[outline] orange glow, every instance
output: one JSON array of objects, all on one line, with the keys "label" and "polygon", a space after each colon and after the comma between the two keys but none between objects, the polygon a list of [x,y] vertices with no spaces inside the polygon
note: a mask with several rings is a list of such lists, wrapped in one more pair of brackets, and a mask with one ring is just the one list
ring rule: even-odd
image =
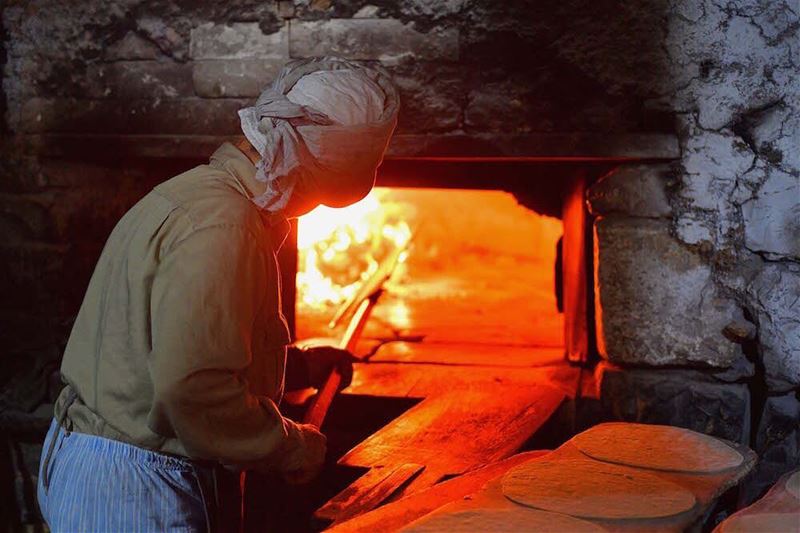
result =
[{"label": "orange glow", "polygon": [[378,188],[360,203],[343,209],[320,208],[299,219],[299,261],[297,279],[297,338],[339,337],[341,331],[331,332],[327,324],[341,305],[397,246],[410,240],[407,260],[399,266],[373,312],[362,337],[366,344],[384,339],[415,338],[441,347],[455,342],[458,346],[549,347],[563,347],[563,316],[556,311],[554,288],[555,249],[562,230],[560,220],[535,213],[518,204],[513,195],[500,191],[440,189]]},{"label": "orange glow", "polygon": [[297,286],[300,303],[305,306],[322,308],[340,304],[352,296],[358,289],[361,283],[374,273],[383,259],[396,247],[403,247],[411,237],[411,229],[406,221],[407,215],[404,205],[385,201],[387,190],[376,189],[362,200],[348,207],[337,209],[320,206],[301,218],[298,230],[298,261]]}]

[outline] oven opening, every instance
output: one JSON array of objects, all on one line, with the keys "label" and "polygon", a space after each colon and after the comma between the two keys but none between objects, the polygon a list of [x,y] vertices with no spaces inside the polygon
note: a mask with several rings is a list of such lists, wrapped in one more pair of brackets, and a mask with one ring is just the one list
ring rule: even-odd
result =
[{"label": "oven opening", "polygon": [[562,220],[539,214],[519,204],[512,193],[495,190],[378,187],[363,200],[342,210],[320,207],[299,219],[297,242],[298,263],[296,278],[296,338],[340,338],[347,325],[347,310],[378,271],[388,268],[392,270],[358,344],[357,355],[370,357],[371,361],[446,364],[533,365],[564,359],[563,314],[559,312],[556,299],[556,249],[562,233]]}]

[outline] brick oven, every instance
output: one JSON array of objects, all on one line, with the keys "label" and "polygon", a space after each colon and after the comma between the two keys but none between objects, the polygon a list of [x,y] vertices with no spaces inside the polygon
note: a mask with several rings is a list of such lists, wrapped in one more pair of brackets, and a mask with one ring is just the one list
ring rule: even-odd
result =
[{"label": "brick oven", "polygon": [[[298,221],[281,253],[284,310],[298,338],[341,336],[344,323],[327,325],[394,248],[408,247],[362,335],[357,352],[370,360],[358,365],[353,385],[334,404],[329,421],[333,458],[322,487],[283,515],[289,521],[315,513],[324,524],[363,511],[347,499],[346,486],[377,506],[523,450],[552,448],[582,429],[610,419],[681,426],[751,447],[760,457],[753,473],[740,487],[739,502],[751,502],[800,461],[800,185],[798,85],[791,43],[798,39],[798,15],[789,2],[732,1],[723,6],[706,0],[677,3],[641,0],[620,4],[573,2],[336,2],[325,0],[216,3],[89,1],[76,5],[40,0],[2,6],[3,124],[0,205],[3,353],[0,363],[0,498],[16,504],[0,508],[0,524],[36,524],[36,465],[59,385],[57,370],[66,339],[102,245],[117,219],[153,186],[206,159],[218,144],[239,135],[237,110],[252,101],[287,59],[332,53],[380,63],[390,71],[402,94],[400,122],[372,195],[345,213],[318,212]],[[382,480],[403,478],[399,491],[373,498]],[[419,442],[402,431],[430,423],[433,429]],[[476,433],[451,438],[468,418]],[[251,499],[270,489],[264,480],[252,486]]]}]

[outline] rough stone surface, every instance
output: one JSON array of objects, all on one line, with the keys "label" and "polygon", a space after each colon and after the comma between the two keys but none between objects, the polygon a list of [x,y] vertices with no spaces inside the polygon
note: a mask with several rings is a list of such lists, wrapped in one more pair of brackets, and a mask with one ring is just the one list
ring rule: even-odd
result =
[{"label": "rough stone surface", "polygon": [[191,31],[190,55],[192,59],[236,59],[253,58],[279,60],[285,61],[288,56],[288,29],[284,25],[280,30],[270,34],[264,34],[258,23],[234,23],[227,25],[208,23],[200,25]]},{"label": "rough stone surface", "polygon": [[739,314],[734,302],[722,295],[713,282],[710,269],[698,255],[676,241],[668,234],[668,222],[645,219],[631,219],[611,216],[599,218],[595,223],[595,267],[598,347],[603,357],[615,363],[659,365],[691,364],[718,367],[732,366],[743,356],[739,347],[724,336],[723,331],[726,325]]},{"label": "rough stone surface", "polygon": [[166,99],[193,96],[190,65],[171,61],[118,61],[110,63],[99,63],[91,65],[87,71],[87,82],[84,97],[95,98]]},{"label": "rough stone surface", "polygon": [[440,91],[428,84],[420,81],[417,76],[399,74],[394,77],[400,94],[402,113],[399,119],[399,126],[406,131],[417,132],[428,132],[451,131],[459,127],[462,117],[462,112],[460,102],[464,97],[455,89]]},{"label": "rough stone surface", "polygon": [[682,150],[680,182],[671,201],[674,208],[673,231],[680,240],[699,249],[712,269],[712,280],[757,320],[759,329],[752,357],[766,368],[763,384],[778,391],[797,386],[797,312],[791,299],[798,283],[800,187],[800,85],[796,84],[798,36],[800,32],[800,14],[793,2],[761,0],[718,3],[699,0],[677,3],[667,19],[667,32],[664,39],[666,83],[661,94],[647,101],[649,106],[675,110]]},{"label": "rough stone surface", "polygon": [[800,261],[800,176],[794,176],[774,168],[758,190],[755,196],[742,204],[743,221],[745,226],[745,245],[749,250],[766,254],[769,258],[791,258]]},{"label": "rough stone surface", "polygon": [[292,23],[290,29],[289,47],[291,57],[317,56],[332,53],[354,59],[373,59],[392,64],[404,60],[431,60],[436,59],[454,61],[459,58],[458,39],[458,30],[450,28],[441,27],[424,34],[413,27],[398,20],[388,19],[360,19],[333,19],[321,21],[300,21]]},{"label": "rough stone surface", "polygon": [[263,59],[238,59],[204,60],[194,62],[192,76],[195,92],[198,96],[211,98],[226,97],[257,97],[277,75],[285,63],[285,59],[273,58]]},{"label": "rough stone surface", "polygon": [[105,52],[104,57],[107,61],[128,60],[150,60],[157,59],[160,54],[158,47],[150,41],[143,38],[132,31],[128,31],[124,37],[112,43]]},{"label": "rough stone surface", "polygon": [[761,349],[761,358],[765,369],[767,386],[773,391],[787,391],[800,386],[800,265],[775,263],[766,265],[750,285],[749,292],[754,306]]},{"label": "rough stone surface", "polygon": [[[547,131],[553,129],[550,119],[546,118],[550,111],[545,104],[538,103],[531,95],[531,90],[521,79],[509,79],[486,84],[471,91],[467,96],[468,101],[464,114],[464,125],[466,129],[525,133],[531,130],[531,122],[537,122],[540,129]],[[498,99],[499,94],[504,96]]]},{"label": "rough stone surface", "polygon": [[635,217],[657,218],[670,216],[671,208],[668,200],[666,190],[673,176],[673,170],[666,164],[627,164],[619,167],[604,177],[590,188],[587,194],[589,210],[595,215],[605,215],[617,213]]},{"label": "rough stone surface", "polygon": [[[600,374],[600,400],[602,416],[610,420],[667,425],[681,427],[734,442],[745,444],[750,440],[750,396],[746,385],[742,383],[727,383],[718,381],[707,374],[697,371],[666,369],[622,369],[605,366]],[[588,425],[593,425],[592,421],[583,421]]]},{"label": "rough stone surface", "polygon": [[162,53],[177,60],[182,61],[187,58],[187,40],[183,34],[170,23],[160,17],[147,15],[142,17],[137,20],[137,29],[159,48]]},{"label": "rough stone surface", "polygon": [[736,184],[736,176],[745,173],[753,163],[754,157],[744,144],[733,136],[714,133],[704,133],[696,129],[686,143],[683,158],[683,180],[679,195],[698,209],[716,210],[723,209]]},{"label": "rough stone surface", "polygon": [[752,147],[765,159],[785,172],[792,173],[796,176],[796,172],[800,167],[800,154],[796,148],[800,145],[800,113],[798,113],[798,100],[796,95],[785,98],[785,100],[746,115],[741,124],[741,130],[749,139]]},{"label": "rough stone surface", "polygon": [[675,232],[677,236],[683,243],[695,245],[704,244],[710,244],[714,241],[714,237],[712,233],[711,225],[705,217],[692,214],[685,214],[676,221]]},{"label": "rough stone surface", "polygon": [[217,133],[230,135],[241,133],[237,111],[246,104],[247,100],[226,99],[211,107],[206,101],[198,98],[124,101],[113,99],[94,100],[33,98],[21,109],[26,133],[54,133],[155,134],[190,134],[197,135]]},{"label": "rough stone surface", "polygon": [[762,495],[784,474],[800,467],[800,402],[794,393],[784,395],[767,397],[760,419],[756,442],[753,448],[759,456],[759,460],[754,471],[748,478],[743,488],[742,499],[749,504]]},{"label": "rough stone surface", "polygon": [[797,35],[798,14],[793,3],[788,1],[750,0],[724,4],[702,1],[688,3],[695,13],[688,17],[679,10],[669,19],[669,30],[665,42],[672,83],[669,94],[665,97],[672,105],[686,109],[697,109],[699,125],[706,129],[718,129],[729,125],[738,115],[768,104],[796,91],[793,70],[796,66],[790,44]]}]

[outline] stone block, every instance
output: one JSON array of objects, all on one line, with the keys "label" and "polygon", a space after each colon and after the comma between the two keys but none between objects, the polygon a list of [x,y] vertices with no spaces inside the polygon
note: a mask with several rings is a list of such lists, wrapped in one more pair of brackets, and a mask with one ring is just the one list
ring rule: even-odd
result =
[{"label": "stone block", "polygon": [[109,61],[128,60],[152,60],[157,58],[160,54],[158,47],[150,41],[143,38],[130,30],[124,37],[110,45],[105,51],[104,58]]},{"label": "stone block", "polygon": [[720,294],[712,278],[710,267],[695,253],[671,238],[667,221],[609,216],[596,219],[594,248],[596,319],[598,349],[604,358],[619,364],[666,365],[691,365],[727,368],[735,365],[743,356],[739,346],[726,338],[723,332],[726,326],[741,313],[734,302]]},{"label": "stone block", "polygon": [[750,436],[750,396],[746,384],[718,382],[706,374],[698,371],[671,369],[647,369],[621,368],[602,363],[598,370],[600,403],[603,417],[607,419],[641,423],[660,424],[682,427],[742,444],[748,443]]},{"label": "stone block", "polygon": [[193,68],[193,81],[196,94],[203,97],[257,97],[275,78],[285,63],[285,58],[266,58],[264,59],[237,59],[203,60],[195,62]]},{"label": "stone block", "polygon": [[679,216],[675,222],[675,231],[677,236],[683,243],[695,245],[713,242],[713,236],[710,227],[713,227],[713,221],[707,220],[710,218],[706,212],[699,213],[690,211]]},{"label": "stone block", "polygon": [[360,19],[332,19],[316,21],[291,21],[289,36],[289,52],[291,57],[296,58],[334,54],[353,59],[370,60],[378,60],[390,64],[407,59],[418,60],[439,60],[456,61],[459,57],[459,34],[456,28],[437,27],[425,33],[416,30],[412,24],[407,24],[395,19]]},{"label": "stone block", "polygon": [[206,23],[191,30],[190,57],[195,60],[204,59],[256,59],[281,60],[285,61],[288,57],[288,32],[285,25],[279,31],[269,34],[264,34],[258,23],[252,22],[242,23],[220,24]]},{"label": "stone block", "polygon": [[412,0],[405,3],[406,9],[414,15],[436,19],[456,14],[462,11],[468,3],[466,0]]},{"label": "stone block", "polygon": [[402,110],[399,117],[398,131],[418,133],[423,132],[440,132],[457,129],[461,118],[461,109],[457,89],[437,87],[421,82],[417,77],[396,75],[393,78],[399,90]]},{"label": "stone block", "polygon": [[681,196],[689,202],[692,207],[711,210],[725,209],[736,184],[737,178],[746,172],[754,162],[755,156],[733,133],[721,133],[709,132],[693,128],[685,142],[683,161],[685,173],[682,178]]},{"label": "stone block", "polygon": [[543,109],[537,109],[538,100],[531,96],[529,87],[521,80],[514,82],[508,81],[489,83],[470,91],[464,115],[465,127],[482,131],[503,131],[504,133],[523,132],[530,129],[531,119],[534,114],[540,119],[548,114]]},{"label": "stone block", "polygon": [[278,0],[276,8],[276,14],[279,18],[283,19],[287,19],[295,17],[296,8],[293,1],[289,0]]},{"label": "stone block", "polygon": [[671,177],[671,168],[664,164],[625,164],[603,177],[587,191],[587,200],[590,211],[595,215],[606,215],[614,213],[624,214],[629,216],[654,218],[671,216],[672,211],[666,193]]},{"label": "stone block", "polygon": [[146,17],[136,20],[138,30],[142,33],[165,54],[177,60],[183,61],[187,58],[189,45],[185,38],[185,34],[168,23],[168,20],[160,17]]},{"label": "stone block", "polygon": [[761,358],[765,369],[767,384],[771,391],[784,392],[800,386],[800,266],[793,264],[767,263],[748,287],[748,294],[755,313],[757,323]]},{"label": "stone block", "polygon": [[111,63],[96,63],[89,66],[87,76],[86,96],[93,98],[151,99],[168,99],[193,96],[191,66],[188,64],[169,61],[118,61]]},{"label": "stone block", "polygon": [[759,153],[771,163],[785,169],[800,169],[800,153],[797,149],[800,144],[800,113],[795,106],[780,104],[771,107],[753,116],[748,132]]},{"label": "stone block", "polygon": [[743,203],[742,207],[745,229],[745,244],[748,249],[766,254],[774,259],[789,258],[800,259],[800,178],[776,169],[771,169],[766,180],[758,190],[755,197]]},{"label": "stone block", "polygon": [[246,100],[228,99],[211,100],[199,98],[164,100],[119,100],[115,99],[93,100],[32,98],[24,104],[22,110],[22,121],[25,133],[121,134],[157,134],[236,135],[240,133],[238,110],[250,102]]}]

